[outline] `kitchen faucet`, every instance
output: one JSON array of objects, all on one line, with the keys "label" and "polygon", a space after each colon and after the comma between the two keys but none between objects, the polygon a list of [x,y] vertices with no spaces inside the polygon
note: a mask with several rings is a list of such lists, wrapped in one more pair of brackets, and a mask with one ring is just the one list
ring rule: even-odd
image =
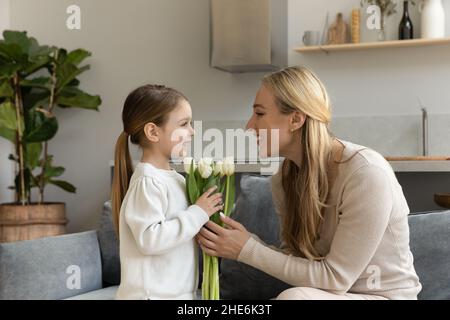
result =
[{"label": "kitchen faucet", "polygon": [[427,109],[424,107],[422,107],[422,142],[423,152],[423,156],[428,156],[428,116]]}]

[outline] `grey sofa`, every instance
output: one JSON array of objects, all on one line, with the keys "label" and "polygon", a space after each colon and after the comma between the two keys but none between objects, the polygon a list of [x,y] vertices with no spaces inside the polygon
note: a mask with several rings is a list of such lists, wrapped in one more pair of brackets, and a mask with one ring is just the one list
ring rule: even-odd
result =
[{"label": "grey sofa", "polygon": [[[118,244],[112,225],[110,201],[104,204],[99,229],[85,232],[22,242],[0,244],[0,299],[96,299],[105,300],[114,298],[120,279],[120,268]],[[423,286],[419,299],[450,299],[450,210],[410,214],[409,221],[411,238],[410,243],[414,258],[415,267]],[[268,178],[253,176],[243,176],[240,180],[239,191],[234,218],[239,221],[268,244],[279,245],[278,231],[279,226],[270,195],[270,184]],[[222,299],[271,299],[290,286],[247,265],[233,261],[222,259],[220,266],[221,270],[220,281]]]}]

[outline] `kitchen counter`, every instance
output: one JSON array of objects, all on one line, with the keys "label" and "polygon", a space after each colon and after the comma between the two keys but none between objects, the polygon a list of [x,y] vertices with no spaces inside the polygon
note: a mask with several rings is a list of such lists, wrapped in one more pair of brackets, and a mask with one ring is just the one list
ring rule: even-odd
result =
[{"label": "kitchen counter", "polygon": [[385,157],[386,159],[387,160],[391,162],[396,161],[448,161],[450,160],[450,156],[398,156],[396,157]]},{"label": "kitchen counter", "polygon": [[389,161],[395,172],[450,172],[450,156],[405,156],[403,157],[384,157]]},{"label": "kitchen counter", "polygon": [[[386,157],[395,172],[450,172],[450,157]],[[276,170],[281,164],[280,160],[271,160],[270,164],[266,162],[262,164],[255,162],[246,163],[240,162],[236,162],[236,172],[260,173],[261,168],[272,169]],[[174,164],[174,168],[177,170],[182,170],[183,165]]]},{"label": "kitchen counter", "polygon": [[[386,157],[395,172],[450,172],[450,157]],[[252,173],[259,174],[262,168],[269,172],[276,172],[277,168],[281,165],[281,159],[274,159],[269,162],[260,163],[256,162],[247,162],[247,163],[240,161],[236,162],[236,172],[245,173]],[[184,171],[183,166],[180,162],[176,161],[171,163],[173,168],[179,172]],[[114,165],[114,161],[109,162],[111,169]],[[136,160],[133,164],[137,164]]]}]

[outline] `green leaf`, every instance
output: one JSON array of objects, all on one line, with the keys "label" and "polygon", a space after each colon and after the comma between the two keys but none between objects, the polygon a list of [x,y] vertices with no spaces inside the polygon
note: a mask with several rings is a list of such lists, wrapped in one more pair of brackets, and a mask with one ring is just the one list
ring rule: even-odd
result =
[{"label": "green leaf", "polygon": [[235,176],[234,174],[232,175],[227,177],[226,184],[224,210],[225,208],[224,213],[226,216],[230,216],[231,212],[232,212],[235,200]]},{"label": "green leaf", "polygon": [[6,30],[3,34],[4,40],[0,42],[0,55],[7,58],[10,62],[14,62],[25,66],[28,62],[28,52],[31,45],[30,41],[25,32],[14,31]]},{"label": "green leaf", "polygon": [[27,53],[28,53],[29,50],[31,46],[31,42],[28,36],[26,31],[21,32],[19,31],[5,30],[3,33],[4,42],[7,44],[15,44],[19,46],[22,52]]},{"label": "green leaf", "polygon": [[[37,71],[42,68],[50,62],[50,57],[49,55],[55,47],[40,46],[36,39],[31,37],[28,37],[26,32],[12,31],[8,30],[4,32],[4,40],[0,42],[0,56],[1,56],[11,63],[17,64],[22,75],[27,76]],[[14,67],[15,71],[11,71],[11,66],[8,66],[1,70],[0,73],[7,73],[11,76],[18,69]]]},{"label": "green leaf", "polygon": [[27,122],[26,131],[24,134],[24,141],[29,143],[34,142],[42,142],[47,141],[54,137],[58,129],[58,123],[55,117],[47,117],[44,113],[37,110],[32,110],[27,118]]},{"label": "green leaf", "polygon": [[[31,175],[31,179],[30,184],[31,184],[31,188],[38,187],[38,188],[40,187],[40,183],[39,178],[40,175],[36,177],[36,176]],[[46,184],[45,183],[44,181],[44,188]]]},{"label": "green leaf", "polygon": [[186,173],[185,180],[186,181],[185,186],[186,195],[188,200],[189,204],[191,204],[190,202],[190,198],[189,193],[190,195],[189,188],[189,184],[187,182],[189,178],[189,173]]},{"label": "green leaf", "polygon": [[[16,131],[18,128],[17,129],[17,124],[16,111],[14,105],[10,102],[5,102],[1,104],[0,105],[0,128]],[[21,128],[23,132],[24,127],[22,122],[22,124]]]},{"label": "green leaf", "polygon": [[10,98],[14,96],[14,91],[9,81],[8,80],[4,80],[0,82],[0,97],[3,97]]},{"label": "green leaf", "polygon": [[222,226],[223,228],[222,220],[221,222],[220,216],[220,212],[217,212],[213,214],[210,218],[210,220],[217,224]]},{"label": "green leaf", "polygon": [[58,55],[56,61],[58,65],[63,65],[65,62],[67,58],[67,50],[62,48],[58,49]]},{"label": "green leaf", "polygon": [[[42,167],[43,165],[45,169],[44,172],[44,179],[43,179],[45,184],[50,183],[50,180],[52,180],[52,178],[60,176],[65,172],[65,168],[63,167],[57,166],[59,167],[53,167],[52,162],[53,164],[53,155],[48,154],[45,163],[43,164],[44,159],[43,158],[40,164]],[[37,176],[38,180],[42,180],[42,173]]]},{"label": "green leaf", "polygon": [[56,84],[57,89],[56,94],[59,95],[60,91],[69,83],[73,80],[79,75],[85,71],[89,70],[91,66],[87,65],[80,68],[78,68],[72,64],[64,64],[57,67],[56,75],[57,77],[57,86]]},{"label": "green leaf", "polygon": [[196,182],[194,169],[193,166],[194,165],[192,161],[190,170],[191,174],[188,175],[187,180],[189,195],[189,200],[191,205],[195,203],[199,197],[199,190]]},{"label": "green leaf", "polygon": [[222,181],[220,184],[219,192],[223,194],[225,191],[226,183]]},{"label": "green leaf", "polygon": [[99,95],[94,96],[80,90],[80,89],[73,87],[65,87],[58,96],[56,101],[57,105],[64,108],[67,107],[75,107],[94,110],[98,111],[98,107],[101,103],[101,99]]},{"label": "green leaf", "polygon": [[[219,192],[220,182],[220,176],[217,176],[211,175],[206,181],[204,184],[203,192],[205,192],[212,187],[217,186],[218,188],[215,192],[214,190],[214,194]],[[221,223],[219,212],[218,212],[211,216],[210,220],[220,225]]]},{"label": "green leaf", "polygon": [[30,44],[29,53],[31,60],[34,60],[36,58],[40,58],[44,56],[48,56],[57,49],[56,47],[52,46],[47,46],[45,45],[41,46],[35,38],[31,37],[28,39],[30,40]]},{"label": "green leaf", "polygon": [[37,108],[41,108],[48,105],[49,103],[50,96],[50,92],[48,90],[39,88],[32,88],[31,92],[23,96],[23,99],[24,109],[28,110]]},{"label": "green leaf", "polygon": [[67,87],[64,89],[72,87],[76,87],[79,86],[80,82],[78,79],[74,79],[69,83],[68,83]]},{"label": "green leaf", "polygon": [[49,77],[39,77],[28,80],[22,80],[20,83],[21,86],[26,87],[34,87],[49,90],[51,89],[51,78]]},{"label": "green leaf", "polygon": [[16,142],[16,132],[15,130],[11,130],[3,127],[0,127],[0,136],[3,137],[8,140],[14,143]]},{"label": "green leaf", "polygon": [[64,190],[71,193],[76,193],[76,187],[69,183],[69,182],[58,180],[49,180],[49,183],[59,187]]},{"label": "green leaf", "polygon": [[[204,192],[211,188],[212,187],[216,186],[219,187],[219,183],[218,178],[212,175],[206,180],[206,181],[204,185]],[[219,192],[219,190],[217,190],[213,193],[215,193]]]},{"label": "green leaf", "polygon": [[30,38],[31,45],[28,53],[29,55],[29,59],[28,63],[24,68],[23,72],[24,76],[28,76],[34,73],[43,68],[50,68],[50,64],[53,60],[51,54],[57,51],[57,47],[40,46],[35,38]]},{"label": "green leaf", "polygon": [[203,192],[203,179],[199,173],[197,169],[194,173],[194,176],[199,193],[200,196]]},{"label": "green leaf", "polygon": [[25,161],[26,165],[30,168],[31,171],[39,165],[39,160],[42,150],[42,144],[40,143],[30,143],[25,145]]},{"label": "green leaf", "polygon": [[61,176],[64,173],[65,169],[66,168],[60,167],[47,167],[45,170],[45,178],[49,178]]},{"label": "green leaf", "polygon": [[7,44],[3,42],[0,42],[0,54],[11,62],[21,64],[26,64],[28,60],[28,56],[24,53],[22,51],[19,45],[15,44]]},{"label": "green leaf", "polygon": [[45,67],[50,61],[50,56],[42,56],[36,58],[32,60],[25,66],[23,70],[24,76],[28,76],[32,74]]},{"label": "green leaf", "polygon": [[[20,70],[21,66],[21,65],[11,62],[12,63],[8,63],[2,62],[4,63],[0,63],[0,78],[3,79],[8,79],[12,78],[15,73]],[[0,46],[1,48],[1,43]]]},{"label": "green leaf", "polygon": [[92,55],[91,54],[89,51],[82,49],[78,49],[71,51],[67,56],[66,63],[70,63],[76,66],[77,66],[88,57]]}]

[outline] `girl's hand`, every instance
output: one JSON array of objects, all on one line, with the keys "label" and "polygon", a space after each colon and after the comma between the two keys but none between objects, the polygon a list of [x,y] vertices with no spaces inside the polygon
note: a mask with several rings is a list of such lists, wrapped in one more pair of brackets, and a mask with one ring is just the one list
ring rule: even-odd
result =
[{"label": "girl's hand", "polygon": [[212,256],[222,257],[228,259],[237,260],[238,257],[242,249],[250,237],[250,234],[243,225],[228,217],[221,214],[221,219],[228,228],[224,228],[211,221],[206,224],[196,236],[197,240],[200,245],[202,250],[209,255]]},{"label": "girl's hand", "polygon": [[208,190],[201,196],[198,199],[195,204],[202,208],[206,213],[210,216],[223,209],[222,199],[222,195],[221,193],[211,194],[217,189],[217,185]]}]

